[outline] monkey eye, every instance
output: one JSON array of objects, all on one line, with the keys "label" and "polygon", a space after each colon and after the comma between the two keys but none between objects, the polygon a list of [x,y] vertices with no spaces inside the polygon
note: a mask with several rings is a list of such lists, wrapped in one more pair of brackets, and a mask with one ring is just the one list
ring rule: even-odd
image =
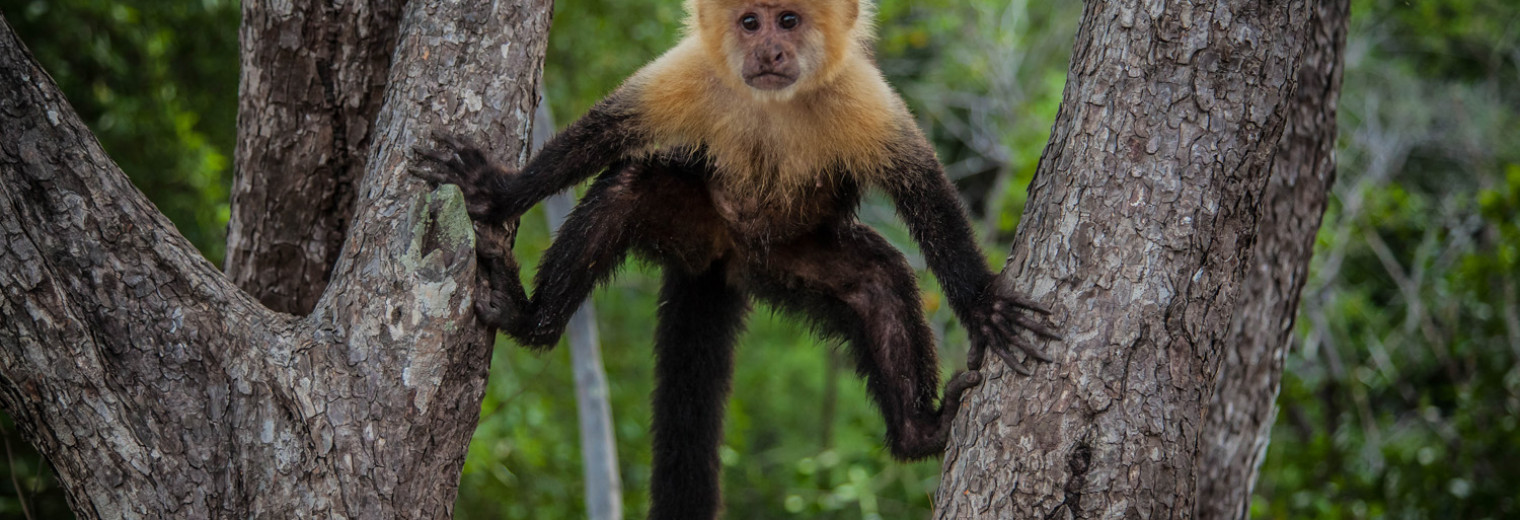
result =
[{"label": "monkey eye", "polygon": [[754,31],[760,29],[760,22],[759,17],[754,14],[745,14],[740,20],[740,25],[747,31]]},{"label": "monkey eye", "polygon": [[794,29],[800,22],[800,17],[795,13],[787,12],[781,14],[778,18],[778,23],[781,28],[786,29]]}]

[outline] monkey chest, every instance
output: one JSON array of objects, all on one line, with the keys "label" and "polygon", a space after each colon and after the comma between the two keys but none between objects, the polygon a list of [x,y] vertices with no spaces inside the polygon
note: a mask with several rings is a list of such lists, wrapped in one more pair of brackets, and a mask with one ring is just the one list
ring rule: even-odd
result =
[{"label": "monkey chest", "polygon": [[711,185],[710,194],[716,212],[736,245],[763,248],[773,244],[791,241],[825,226],[836,224],[849,219],[858,200],[853,189],[843,189],[839,186],[802,188],[789,190],[741,189],[716,183]]}]

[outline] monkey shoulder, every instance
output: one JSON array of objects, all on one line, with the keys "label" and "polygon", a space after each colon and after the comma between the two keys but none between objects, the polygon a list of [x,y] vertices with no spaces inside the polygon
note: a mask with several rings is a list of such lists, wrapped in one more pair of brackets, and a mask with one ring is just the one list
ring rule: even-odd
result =
[{"label": "monkey shoulder", "polygon": [[700,149],[709,158],[716,173],[733,181],[754,186],[767,184],[795,187],[812,185],[842,175],[864,184],[873,184],[873,178],[896,162],[893,156],[908,148],[901,143],[913,141],[919,133],[905,110],[883,99],[845,97],[834,93],[816,93],[819,99],[772,107],[710,101],[675,110],[649,106],[640,106],[641,127],[650,133],[652,146],[659,149],[680,148]]}]

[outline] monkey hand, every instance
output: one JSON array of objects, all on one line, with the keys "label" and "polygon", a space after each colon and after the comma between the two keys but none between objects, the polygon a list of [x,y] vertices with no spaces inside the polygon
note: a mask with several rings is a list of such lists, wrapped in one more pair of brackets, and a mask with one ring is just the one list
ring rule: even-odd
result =
[{"label": "monkey hand", "polygon": [[499,207],[511,191],[506,182],[516,177],[517,172],[490,160],[478,146],[462,137],[434,134],[439,148],[431,149],[420,147],[413,148],[415,153],[431,166],[413,169],[413,174],[427,181],[432,185],[453,184],[458,186],[464,195],[469,213],[474,221],[499,222],[512,219],[516,215],[501,216]]},{"label": "monkey hand", "polygon": [[1060,335],[1050,328],[1034,319],[1033,314],[1048,316],[1051,310],[1024,298],[1004,293],[999,284],[995,283],[988,287],[965,322],[971,341],[967,362],[969,370],[979,370],[988,350],[1000,357],[1009,368],[1023,375],[1031,375],[1033,371],[1012,353],[1015,348],[1025,354],[1025,359],[1033,359],[1043,362],[1050,362],[1051,358],[1035,346],[1027,336],[1018,334],[1023,329],[1040,338],[1056,340],[1061,339]]},{"label": "monkey hand", "polygon": [[511,249],[515,238],[518,221],[512,220],[506,226],[483,222],[475,222],[478,278],[483,284],[476,292],[475,310],[479,319],[494,329],[508,329],[522,313],[528,299],[519,279],[519,268]]}]

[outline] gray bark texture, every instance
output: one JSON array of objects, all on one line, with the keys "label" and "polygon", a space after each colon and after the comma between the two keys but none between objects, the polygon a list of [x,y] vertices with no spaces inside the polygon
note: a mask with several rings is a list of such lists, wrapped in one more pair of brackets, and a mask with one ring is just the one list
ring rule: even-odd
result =
[{"label": "gray bark texture", "polygon": [[1250,258],[1272,159],[1289,111],[1310,11],[1304,0],[1279,2],[1130,0],[1086,3],[1059,114],[1036,176],[1014,248],[1000,281],[1052,307],[1065,340],[1044,345],[1056,362],[1038,367],[1032,377],[1020,377],[996,359],[983,369],[988,381],[969,392],[952,432],[936,502],[936,518],[1191,518],[1197,499],[1200,445],[1217,371],[1228,344],[1239,291],[1253,265]]},{"label": "gray bark texture", "polygon": [[1335,173],[1336,114],[1342,75],[1343,55],[1349,12],[1349,0],[1323,0],[1312,2],[1303,58],[1298,71],[1298,85],[1288,107],[1288,121],[1272,164],[1250,267],[1230,330],[1204,429],[1199,462],[1197,517],[1206,520],[1248,519],[1252,490],[1268,444],[1285,358],[1292,341],[1300,293],[1308,277],[1311,255]]},{"label": "gray bark texture", "polygon": [[404,3],[400,0],[341,0],[333,2],[278,2],[244,1],[240,40],[239,113],[225,273],[235,283],[272,310],[303,315],[310,312],[327,285],[329,274],[337,259],[353,212],[355,185],[365,170],[376,115],[381,106]]},{"label": "gray bark texture", "polygon": [[[492,4],[430,0],[409,2],[400,22],[382,101],[369,130],[347,232],[327,285],[308,315],[299,317],[267,309],[203,259],[120,173],[4,21],[0,20],[0,337],[0,403],[54,467],[79,518],[448,518],[452,513],[461,465],[479,413],[493,336],[472,317],[476,286],[475,239],[457,188],[431,190],[408,174],[411,147],[434,128],[485,137],[498,155],[523,158],[549,22],[550,1]],[[316,46],[293,20],[284,46]],[[271,123],[293,144],[304,136],[288,121]],[[277,245],[304,231],[270,227],[292,236],[261,239]],[[305,165],[285,165],[239,172],[244,176]],[[260,114],[244,112],[239,125],[247,129]],[[330,139],[314,129],[305,139]]]}]

